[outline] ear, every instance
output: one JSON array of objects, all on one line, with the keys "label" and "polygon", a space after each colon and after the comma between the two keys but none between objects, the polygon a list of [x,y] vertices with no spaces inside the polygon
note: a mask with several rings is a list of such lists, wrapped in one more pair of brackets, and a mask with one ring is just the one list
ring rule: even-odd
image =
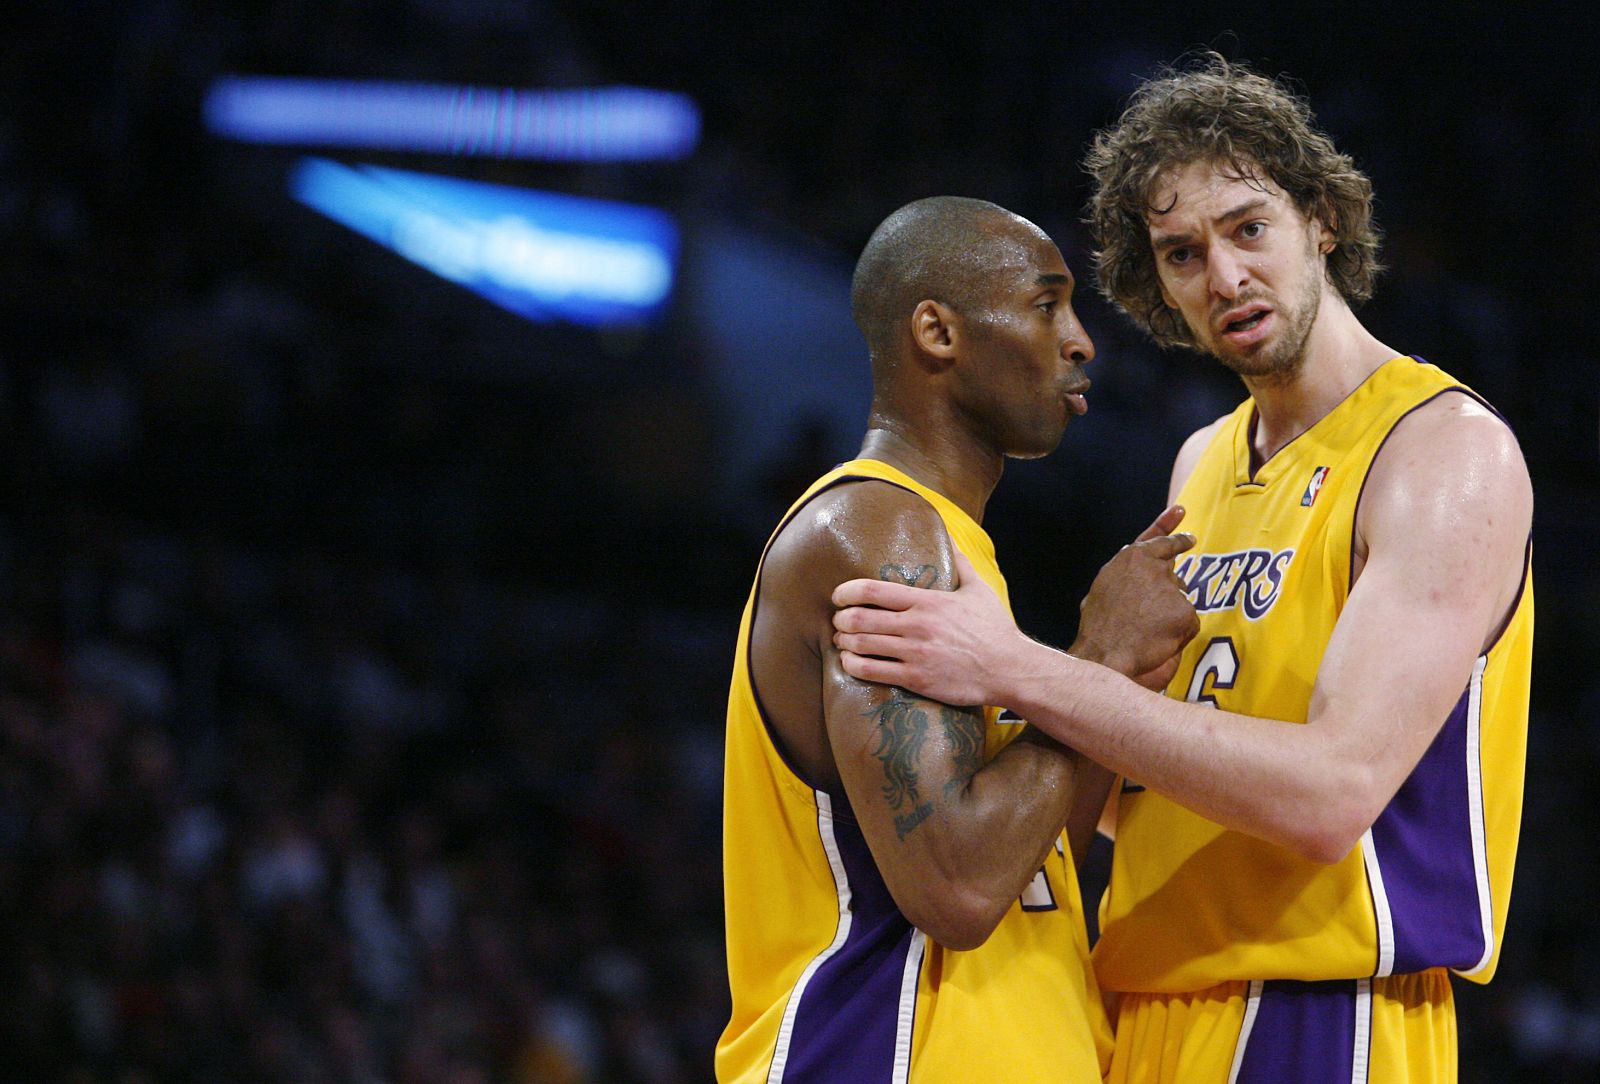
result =
[{"label": "ear", "polygon": [[930,299],[926,299],[918,303],[911,316],[911,329],[914,343],[921,354],[946,362],[953,361],[956,355],[960,335],[959,320],[954,311],[942,303]]},{"label": "ear", "polygon": [[1324,255],[1330,254],[1337,246],[1337,228],[1338,224],[1336,212],[1329,208],[1321,214],[1313,218],[1312,223],[1317,243],[1318,251]]}]

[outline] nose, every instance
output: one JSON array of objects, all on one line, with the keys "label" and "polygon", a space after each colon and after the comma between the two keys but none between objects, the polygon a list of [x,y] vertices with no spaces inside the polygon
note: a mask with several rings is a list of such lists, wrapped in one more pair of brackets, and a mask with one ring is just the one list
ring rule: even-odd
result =
[{"label": "nose", "polygon": [[1095,347],[1087,332],[1078,321],[1074,313],[1069,310],[1061,351],[1062,356],[1076,365],[1083,365],[1095,358]]},{"label": "nose", "polygon": [[1248,272],[1241,257],[1225,245],[1216,245],[1207,255],[1207,272],[1211,291],[1218,296],[1232,299],[1248,283]]}]

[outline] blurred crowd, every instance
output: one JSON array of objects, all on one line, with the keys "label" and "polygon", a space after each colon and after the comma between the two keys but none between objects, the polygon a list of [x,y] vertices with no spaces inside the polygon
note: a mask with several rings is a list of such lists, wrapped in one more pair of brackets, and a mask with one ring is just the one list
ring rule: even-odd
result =
[{"label": "blurred crowd", "polygon": [[[766,528],[811,476],[854,449],[813,431],[740,494],[714,487],[719,411],[700,378],[693,339],[673,323],[627,338],[525,324],[347,237],[281,196],[282,157],[207,139],[197,117],[203,86],[221,71],[425,78],[530,85],[633,81],[691,90],[707,106],[707,143],[698,162],[628,174],[589,167],[553,178],[577,191],[699,206],[792,229],[848,258],[883,213],[931,190],[984,194],[1033,215],[1080,253],[1073,163],[1083,135],[1164,49],[1089,32],[1074,69],[1019,23],[972,36],[968,85],[936,94],[937,58],[914,45],[880,65],[900,4],[831,39],[847,57],[813,103],[782,91],[831,55],[787,17],[729,16],[737,49],[716,50],[659,2],[631,14],[491,0],[204,5],[148,0],[20,18],[0,86],[0,511],[0,1081],[662,1084],[708,1080],[711,1047],[725,1019],[719,848],[721,715],[737,617]],[[1329,80],[1321,113],[1375,170],[1393,270],[1368,315],[1381,334],[1476,383],[1518,426],[1536,483],[1539,640],[1524,844],[1501,977],[1484,991],[1460,983],[1464,1080],[1590,1080],[1600,1067],[1600,926],[1596,922],[1600,683],[1580,660],[1600,651],[1600,582],[1588,566],[1596,454],[1591,311],[1572,303],[1581,276],[1554,243],[1595,216],[1574,185],[1527,162],[1553,159],[1584,99],[1556,73],[1550,108],[1516,96],[1463,118],[1430,101]],[[990,517],[1026,626],[1068,640],[1076,598],[1112,547],[1147,523],[1177,443],[1238,393],[1195,362],[1153,353],[1091,298],[1081,302],[1102,354],[1094,411],[1057,457],[1008,472]],[[1437,187],[1396,165],[1438,123],[1454,156]],[[547,172],[460,164],[510,182],[553,183]],[[1415,90],[1439,75],[1423,54],[1394,85]],[[623,48],[632,19],[655,17],[654,33]],[[931,154],[945,130],[964,135],[961,154]],[[1560,207],[1563,221],[1514,214],[1527,206]]]}]

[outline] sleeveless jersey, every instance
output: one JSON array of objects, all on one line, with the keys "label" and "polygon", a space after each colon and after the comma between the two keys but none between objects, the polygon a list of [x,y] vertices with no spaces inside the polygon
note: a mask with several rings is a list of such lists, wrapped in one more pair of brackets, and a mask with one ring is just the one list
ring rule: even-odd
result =
[{"label": "sleeveless jersey", "polygon": [[[1331,867],[1218,825],[1130,781],[1120,797],[1118,832],[1095,964],[1102,985],[1116,991],[1186,992],[1233,980],[1365,978],[1447,967],[1477,982],[1488,982],[1496,966],[1511,885],[1523,787],[1533,619],[1531,566],[1525,563],[1522,588],[1506,627],[1476,664],[1466,687],[1423,758],[1352,853]],[[1431,364],[1402,356],[1385,363],[1333,410],[1250,475],[1253,401],[1249,399],[1222,423],[1178,497],[1198,544],[1175,565],[1201,618],[1200,634],[1186,647],[1167,694],[1250,715],[1304,723],[1322,656],[1350,591],[1355,517],[1368,470],[1396,424],[1413,410],[1448,391],[1472,393]]]},{"label": "sleeveless jersey", "polygon": [[[843,792],[822,791],[800,776],[776,743],[753,681],[750,644],[760,585],[759,571],[740,625],[727,717],[724,801],[724,874],[727,956],[733,1014],[716,1050],[716,1077],[722,1084],[789,1081],[861,1084],[956,1084],[978,1079],[1065,1084],[1099,1081],[1110,1054],[1110,1035],[1092,974],[1077,880],[1062,840],[1048,855],[1045,866],[982,946],[965,952],[945,949],[911,926],[894,904]],[[883,480],[921,495],[938,511],[952,540],[1003,599],[1007,594],[990,539],[978,524],[949,500],[882,462],[857,460],[839,466],[811,486],[783,519],[785,525],[810,499],[831,486],[863,479]],[[987,761],[1021,732],[1020,719],[1002,723],[998,709],[985,707]]]}]

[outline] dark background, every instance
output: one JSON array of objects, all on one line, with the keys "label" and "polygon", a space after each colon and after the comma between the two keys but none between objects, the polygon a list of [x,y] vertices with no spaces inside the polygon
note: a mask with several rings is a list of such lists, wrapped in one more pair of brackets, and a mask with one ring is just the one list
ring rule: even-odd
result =
[{"label": "dark background", "polygon": [[[1594,21],[1548,8],[1270,4],[1223,20],[1176,5],[836,4],[381,2],[102,1],[13,11],[0,58],[0,1007],[0,1081],[702,1081],[725,1014],[718,841],[721,715],[738,614],[766,531],[810,477],[853,452],[865,414],[864,356],[841,302],[854,254],[884,214],[936,192],[988,197],[1044,225],[1087,281],[1079,155],[1141,76],[1199,45],[1293,76],[1337,140],[1374,179],[1389,271],[1362,316],[1383,341],[1437,362],[1496,402],[1520,434],[1535,482],[1539,617],[1524,834],[1502,970],[1487,990],[1459,984],[1464,1080],[1591,1080],[1600,1069],[1596,825],[1600,638],[1594,627],[1596,250]],[[692,160],[647,166],[583,166],[369,155],[339,157],[660,206],[683,222],[683,291],[655,328],[606,332],[524,323],[291,203],[283,181],[298,152],[230,144],[204,133],[198,103],[220,73],[406,79],[530,87],[628,83],[687,91],[704,109],[705,137]],[[1025,628],[1058,643],[1071,638],[1077,601],[1100,562],[1153,517],[1182,437],[1238,401],[1240,388],[1203,359],[1155,351],[1084,288],[1078,307],[1099,348],[1092,411],[1051,459],[1010,467],[987,516]],[[728,251],[757,252],[764,274],[726,303]]]}]

